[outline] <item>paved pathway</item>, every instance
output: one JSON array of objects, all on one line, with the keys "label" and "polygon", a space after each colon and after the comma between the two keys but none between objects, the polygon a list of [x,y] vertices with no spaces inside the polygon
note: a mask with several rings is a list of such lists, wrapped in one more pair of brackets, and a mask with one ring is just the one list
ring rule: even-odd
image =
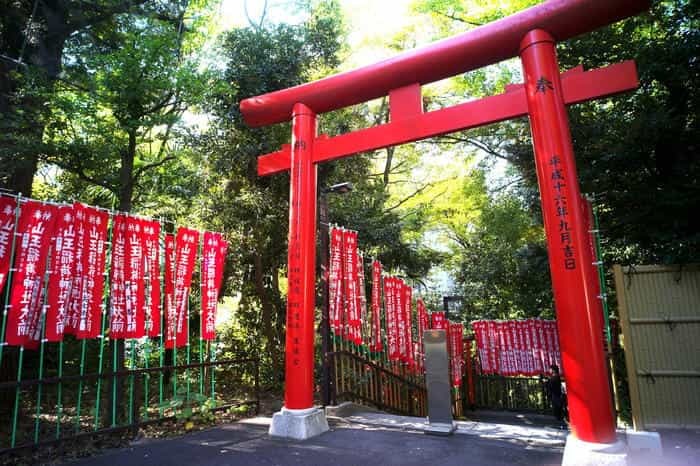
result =
[{"label": "paved pathway", "polygon": [[87,466],[134,466],[177,465],[198,466],[243,465],[249,466],[266,465],[316,465],[361,466],[388,465],[405,466],[433,464],[448,465],[560,465],[564,443],[564,433],[553,428],[490,422],[459,422],[456,436],[442,437],[423,434],[424,419],[393,416],[380,413],[359,413],[347,418],[330,418],[331,431],[315,438],[300,442],[269,438],[267,434],[270,418],[255,418],[171,439],[145,439],[132,443],[129,448],[107,451],[101,455],[76,461],[69,464]]}]

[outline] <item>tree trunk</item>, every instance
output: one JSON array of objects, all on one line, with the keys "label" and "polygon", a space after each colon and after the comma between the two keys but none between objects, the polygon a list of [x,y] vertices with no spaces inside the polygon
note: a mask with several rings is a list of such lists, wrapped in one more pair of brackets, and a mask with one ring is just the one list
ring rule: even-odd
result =
[{"label": "tree trunk", "polygon": [[[265,348],[271,359],[272,368],[273,374],[283,374],[283,359],[281,356],[281,350],[278,346],[277,342],[282,340],[275,323],[276,318],[274,306],[264,282],[264,271],[262,254],[256,253],[254,256],[254,280],[256,292],[259,297],[262,311],[261,320],[262,332],[265,338]],[[279,380],[283,380],[282,376]]]}]

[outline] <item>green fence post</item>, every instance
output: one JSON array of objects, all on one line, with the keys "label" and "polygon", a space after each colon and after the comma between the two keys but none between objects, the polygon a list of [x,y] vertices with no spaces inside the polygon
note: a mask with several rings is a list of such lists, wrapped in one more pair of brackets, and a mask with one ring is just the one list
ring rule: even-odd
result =
[{"label": "green fence post", "polygon": [[172,361],[173,369],[172,377],[173,383],[172,381],[173,389],[173,397],[176,398],[177,396],[177,372],[176,368],[177,364],[177,344],[175,339],[173,339],[173,359],[172,357],[173,363]]},{"label": "green fence post", "polygon": [[[190,293],[186,293],[187,304],[186,311],[186,317],[188,336],[187,334],[186,353],[186,361],[187,367],[191,363],[190,354],[189,316],[190,315],[189,294]],[[189,366],[185,370],[186,392],[186,399],[189,403],[190,397],[190,371]]]},{"label": "green fence post", "polygon": [[129,393],[129,411],[128,415],[129,425],[133,425],[133,413],[134,391],[134,376],[133,372],[135,368],[136,350],[136,338],[131,339],[131,352],[130,363],[129,386],[130,384]]},{"label": "green fence post", "polygon": [[20,394],[20,387],[19,383],[21,382],[23,364],[24,348],[22,345],[19,350],[18,366],[17,377],[17,384],[14,404],[13,417],[11,439],[11,448],[15,447],[16,443],[16,434],[18,417]]},{"label": "green fence post", "polygon": [[[163,393],[163,384],[164,378],[163,367],[165,360],[164,338],[163,338],[165,330],[165,316],[167,308],[167,304],[165,301],[165,286],[164,279],[165,271],[163,268],[159,274],[161,294],[160,292],[160,300],[162,308],[160,314],[160,331],[158,336],[159,340],[159,362],[160,366],[159,375],[159,417],[163,417],[164,411],[163,404],[164,400]],[[166,233],[162,227],[163,223],[163,218],[158,218],[161,224],[160,233],[165,238]],[[165,266],[165,247],[163,247],[163,260],[158,262]]]},{"label": "green fence post", "polygon": [[61,425],[63,412],[62,399],[62,387],[63,365],[63,359],[64,343],[62,339],[59,343],[58,377],[59,379],[57,386],[57,408],[56,431],[56,440],[60,439],[61,431]]},{"label": "green fence post", "polygon": [[603,264],[602,251],[600,240],[600,234],[598,212],[598,206],[594,203],[595,199],[593,197],[592,207],[594,222],[594,230],[595,246],[597,261],[597,268],[600,285],[601,294],[600,298],[602,303],[606,334],[606,339],[609,347],[610,347],[612,340],[610,325],[608,304],[607,299],[607,293],[604,268]]},{"label": "green fence post", "polygon": [[[204,377],[205,373],[203,363],[204,365],[203,352],[203,340],[200,334],[199,347],[199,356],[200,368],[199,387],[199,391],[200,397],[203,397],[204,391]],[[201,324],[201,317],[200,322]]]},{"label": "green fence post", "polygon": [[83,379],[85,371],[85,364],[86,346],[87,340],[82,338],[81,348],[80,371],[80,375],[78,392],[77,397],[76,424],[76,428],[79,433],[80,430],[80,422],[81,408],[83,385]]},{"label": "green fence post", "polygon": [[[215,391],[215,365],[211,365],[211,397],[213,401],[213,405],[216,406]],[[212,345],[210,342],[210,359],[212,363],[216,361],[216,351],[218,347],[218,335]]]},{"label": "green fence post", "polygon": [[37,390],[37,400],[34,435],[34,444],[38,443],[41,411],[41,404],[43,384],[42,382],[44,370],[44,355],[46,326],[47,298],[47,291],[50,272],[51,263],[50,259],[52,250],[50,246],[46,260],[46,270],[44,275],[43,294],[43,300],[40,321],[40,332],[41,336],[40,347],[40,357],[38,378],[40,381]]},{"label": "green fence post", "polygon": [[[111,294],[111,280],[110,285],[105,287],[105,294],[102,306],[102,322],[99,347],[98,368],[97,393],[96,397],[95,414],[94,430],[99,430],[99,425],[102,381],[104,352],[104,344],[107,325],[107,310],[109,306],[109,301]],[[108,241],[107,245],[109,246],[108,253],[105,260],[105,275],[108,279],[111,269],[112,246],[113,234],[114,220],[112,217],[108,233]]]},{"label": "green fence post", "polygon": [[[144,419],[148,420],[149,416],[148,411],[149,390],[150,376],[150,372],[146,371],[144,374]],[[144,349],[145,355],[145,368],[149,369],[150,346],[151,344],[150,338],[147,336]]]},{"label": "green fence post", "polygon": [[118,363],[117,359],[118,353],[118,340],[112,339],[113,358],[112,371],[112,420],[111,427],[116,427],[117,424],[116,419],[117,409],[116,405],[117,391],[117,375],[116,375]]}]

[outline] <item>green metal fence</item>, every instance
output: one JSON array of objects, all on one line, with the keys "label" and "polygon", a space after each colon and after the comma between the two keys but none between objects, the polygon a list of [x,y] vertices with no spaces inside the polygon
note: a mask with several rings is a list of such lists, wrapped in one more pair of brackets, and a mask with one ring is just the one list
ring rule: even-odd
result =
[{"label": "green metal fence", "polygon": [[[97,341],[73,340],[68,336],[63,344],[46,344],[51,347],[38,354],[15,348],[5,348],[5,372],[13,367],[6,362],[15,358],[18,368],[23,368],[16,380],[0,381],[0,455],[17,450],[83,437],[130,430],[136,433],[140,427],[170,419],[184,419],[218,410],[247,405],[257,412],[259,408],[259,359],[242,357],[217,360],[214,345],[200,344],[191,354],[198,362],[185,362],[186,355],[178,356],[173,350],[170,364],[164,362],[166,350],[148,340],[127,342],[125,366],[129,369],[114,370],[113,362],[102,356],[100,348],[109,346],[114,355],[118,355],[118,340],[104,345]],[[79,353],[80,357],[66,358],[66,353]]]}]

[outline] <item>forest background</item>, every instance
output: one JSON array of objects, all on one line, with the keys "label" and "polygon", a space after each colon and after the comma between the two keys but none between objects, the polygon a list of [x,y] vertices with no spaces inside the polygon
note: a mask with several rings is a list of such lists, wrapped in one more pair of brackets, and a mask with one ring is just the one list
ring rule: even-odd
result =
[{"label": "forest background", "polygon": [[[289,124],[251,130],[243,122],[237,106],[242,99],[316,79],[471,29],[533,5],[537,1],[431,0],[388,2],[379,11],[362,1],[317,0],[237,2],[234,9],[243,10],[243,25],[222,15],[230,3],[213,0],[0,0],[0,187],[39,199],[83,202],[223,232],[230,243],[220,313],[223,341],[232,353],[262,354],[265,382],[274,388],[283,381],[288,176],[256,177],[256,158],[289,141]],[[520,119],[320,165],[319,186],[351,181],[352,193],[328,197],[332,222],[357,231],[364,254],[380,259],[388,272],[404,276],[436,311],[445,295],[462,296],[453,319],[553,317],[551,288],[528,123]],[[604,264],[683,264],[700,261],[700,199],[698,141],[700,6],[697,0],[654,1],[650,12],[558,45],[562,70],[582,64],[589,69],[632,58],[637,62],[641,85],[636,92],[570,107],[569,113],[582,191],[594,198],[600,218]],[[511,60],[424,87],[424,107],[431,110],[504,91],[505,85],[522,81],[518,60]],[[334,135],[388,121],[386,98],[323,115],[319,132]]]}]

